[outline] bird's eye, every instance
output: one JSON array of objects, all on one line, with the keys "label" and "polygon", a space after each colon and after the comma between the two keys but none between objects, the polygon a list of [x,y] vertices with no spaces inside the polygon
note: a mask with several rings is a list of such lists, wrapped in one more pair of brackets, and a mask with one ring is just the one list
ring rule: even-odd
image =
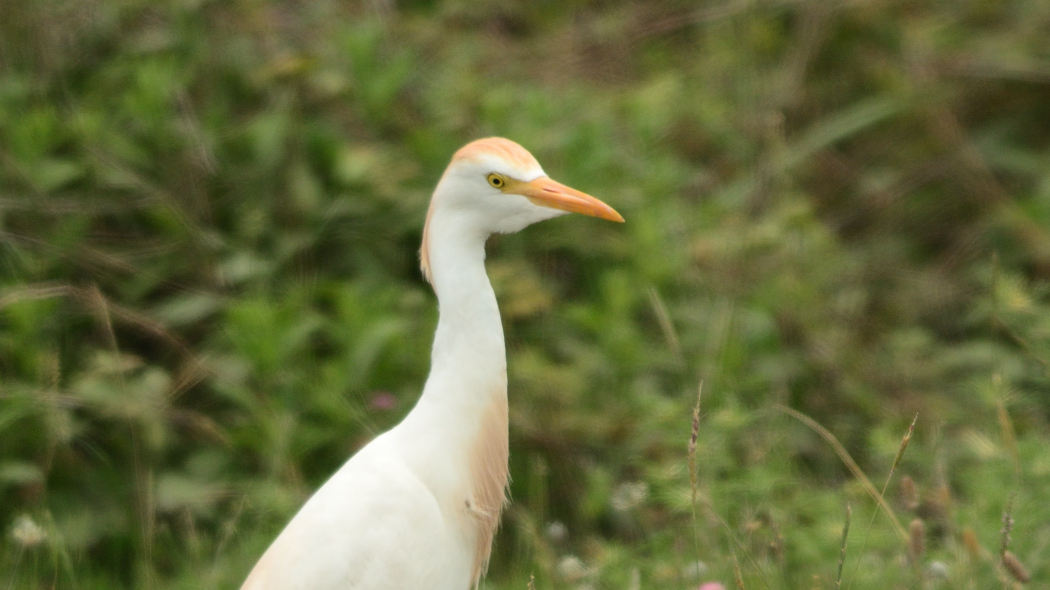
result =
[{"label": "bird's eye", "polygon": [[490,185],[495,188],[499,189],[505,186],[506,182],[504,178],[498,174],[493,173],[488,175],[487,179]]}]

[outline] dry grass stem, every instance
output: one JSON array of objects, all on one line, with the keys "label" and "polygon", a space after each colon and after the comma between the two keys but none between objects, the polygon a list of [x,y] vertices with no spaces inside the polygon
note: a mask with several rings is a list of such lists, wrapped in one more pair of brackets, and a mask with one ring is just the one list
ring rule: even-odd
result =
[{"label": "dry grass stem", "polygon": [[221,560],[227,546],[237,531],[243,513],[248,504],[248,497],[243,495],[236,504],[230,517],[223,523],[222,534],[214,550],[214,558],[210,568],[205,579],[210,582],[204,587],[214,587],[221,574],[222,561]]},{"label": "dry grass stem", "polygon": [[733,558],[734,570],[734,580],[737,590],[746,590],[743,579],[742,571],[738,560],[734,552]]},{"label": "dry grass stem", "polygon": [[694,504],[697,492],[696,463],[695,459],[699,429],[699,421],[700,405],[702,394],[703,381],[702,380],[698,388],[697,400],[693,410],[692,421],[691,434],[688,446],[688,453],[691,488]]},{"label": "dry grass stem", "polygon": [[669,346],[676,360],[677,364],[681,366],[684,363],[680,341],[671,319],[670,313],[667,307],[659,293],[655,287],[650,287],[648,291],[649,298],[660,327]]},{"label": "dry grass stem", "polygon": [[907,541],[908,535],[893,510],[868,478],[833,434],[811,418],[791,408],[779,404],[774,407],[780,411],[795,418],[815,431],[830,444],[843,462],[854,476],[862,485],[870,496],[885,513],[901,539]]},{"label": "dry grass stem", "polygon": [[701,381],[698,387],[697,399],[693,410],[692,419],[691,433],[688,445],[688,461],[691,492],[691,500],[692,524],[697,563],[699,568],[700,558],[699,538],[696,507],[697,499],[697,475],[696,452],[699,429],[699,421],[700,405],[702,394],[703,382]]},{"label": "dry grass stem", "polygon": [[[700,419],[699,413],[703,382],[701,381],[698,390],[697,401],[693,412],[691,433],[688,448],[691,490],[691,505],[694,540],[697,554],[697,564],[700,564],[699,551],[699,539],[696,507],[698,499],[725,532],[736,548],[743,552],[758,575],[764,587],[769,589],[770,585],[766,579],[763,571],[752,555],[738,538],[731,527],[715,510],[709,499],[702,497],[698,492],[696,469],[696,446],[698,438]],[[734,554],[734,563],[738,561]]]},{"label": "dry grass stem", "polygon": [[1014,522],[1012,515],[1012,508],[1014,500],[1014,494],[1010,495],[1002,517],[1002,527],[1000,533],[1001,538],[1000,555],[1005,555],[1009,547],[1011,540],[1011,533]]},{"label": "dry grass stem", "polygon": [[114,325],[119,324],[133,328],[166,344],[176,351],[189,368],[180,374],[178,381],[168,396],[174,399],[211,373],[189,345],[178,335],[162,323],[141,312],[111,301],[97,286],[83,288],[61,283],[44,282],[5,290],[0,297],[0,310],[15,303],[30,300],[40,300],[64,297],[77,304],[100,320],[112,347],[116,346]]}]

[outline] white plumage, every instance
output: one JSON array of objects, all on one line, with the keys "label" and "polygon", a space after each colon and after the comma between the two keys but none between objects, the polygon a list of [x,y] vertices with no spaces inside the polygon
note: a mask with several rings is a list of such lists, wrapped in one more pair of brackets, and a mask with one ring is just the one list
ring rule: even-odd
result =
[{"label": "white plumage", "polygon": [[485,241],[492,233],[516,232],[530,224],[572,211],[623,222],[619,214],[600,201],[549,179],[531,154],[516,143],[499,137],[470,142],[456,153],[435,190],[428,213],[421,252],[422,270],[437,294],[440,317],[433,344],[431,371],[418,402],[402,422],[361,449],[314,494],[266,551],[247,578],[241,590],[466,590],[477,583],[485,572],[508,481],[507,377],[504,338],[496,299],[484,269]]}]

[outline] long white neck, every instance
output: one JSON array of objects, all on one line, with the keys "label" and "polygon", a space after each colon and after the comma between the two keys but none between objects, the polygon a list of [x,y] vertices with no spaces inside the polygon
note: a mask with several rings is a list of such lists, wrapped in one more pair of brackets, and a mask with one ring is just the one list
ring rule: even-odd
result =
[{"label": "long white neck", "polygon": [[[506,383],[506,358],[504,336],[496,299],[485,269],[485,242],[488,234],[478,230],[469,218],[459,216],[452,212],[436,210],[428,221],[428,237],[426,245],[432,279],[439,306],[439,319],[432,351],[431,372],[421,400],[454,406],[464,410],[486,405],[492,394],[498,392],[505,397]],[[441,385],[455,383],[454,388]]]},{"label": "long white neck", "polygon": [[509,447],[506,354],[502,324],[495,296],[485,270],[485,243],[488,236],[483,212],[457,207],[456,194],[441,191],[457,189],[443,180],[436,190],[424,231],[422,264],[435,289],[439,306],[439,319],[432,350],[431,371],[419,401],[403,422],[389,433],[402,452],[402,457],[422,483],[430,489],[453,531],[469,554],[462,557],[469,565],[471,583],[475,586],[487,567],[491,544],[507,494]]},{"label": "long white neck", "polygon": [[415,473],[429,486],[449,520],[460,523],[464,547],[472,547],[470,577],[475,586],[486,568],[492,540],[504,502],[508,476],[508,417],[506,356],[504,338],[497,302],[484,267],[486,233],[477,229],[478,224],[440,209],[429,217],[426,244],[430,275],[439,303],[439,320],[433,344],[431,371],[419,402],[402,423],[402,433],[412,441],[410,455],[416,458]]}]

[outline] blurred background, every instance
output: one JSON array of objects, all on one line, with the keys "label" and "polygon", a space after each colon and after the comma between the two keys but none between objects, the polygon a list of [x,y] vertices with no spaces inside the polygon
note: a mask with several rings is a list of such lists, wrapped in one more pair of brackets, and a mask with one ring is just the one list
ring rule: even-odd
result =
[{"label": "blurred background", "polygon": [[[4,0],[0,13],[0,588],[235,588],[290,515],[348,456],[409,411],[427,374],[436,300],[418,272],[417,249],[430,192],[455,149],[475,137],[505,135],[530,149],[553,177],[599,197],[624,214],[624,226],[573,216],[491,241],[488,268],[503,310],[510,365],[512,495],[484,589],[560,589],[831,588],[839,577],[855,588],[989,588],[1050,582],[1050,4],[1036,0],[424,1]],[[848,505],[853,509],[844,563],[839,563]],[[900,457],[901,440],[917,413],[914,435]]]}]

